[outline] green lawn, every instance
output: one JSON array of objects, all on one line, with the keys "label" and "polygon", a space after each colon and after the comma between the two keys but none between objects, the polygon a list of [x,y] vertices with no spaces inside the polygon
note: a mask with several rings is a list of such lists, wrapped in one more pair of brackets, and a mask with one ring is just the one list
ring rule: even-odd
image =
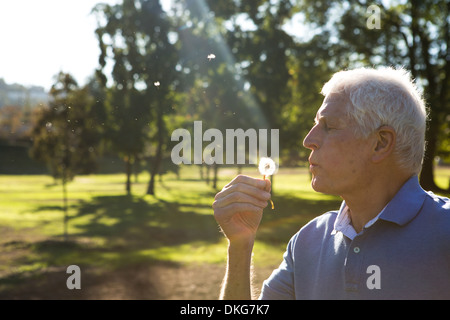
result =
[{"label": "green lawn", "polygon": [[[73,242],[84,243],[90,248],[89,253],[70,250],[63,254],[59,252],[48,256],[51,260],[39,261],[39,265],[56,263],[61,264],[73,263],[75,258],[86,263],[114,266],[123,262],[145,259],[169,260],[179,262],[224,262],[226,257],[226,243],[219,231],[212,214],[211,206],[216,191],[199,179],[198,167],[184,167],[179,180],[175,175],[167,175],[158,183],[156,196],[145,195],[147,174],[139,175],[138,183],[133,183],[132,196],[127,196],[124,191],[124,175],[98,175],[78,177],[68,185],[69,205],[69,223],[68,227],[69,239]],[[0,225],[18,230],[27,230],[40,233],[53,239],[62,241],[63,222],[61,185],[55,185],[53,179],[47,176],[1,176],[0,181],[0,193],[4,194],[0,201]],[[289,237],[304,223],[327,208],[332,208],[336,206],[335,198],[316,194],[310,189],[307,175],[299,171],[294,175],[282,171],[275,178],[274,186],[276,210],[266,209],[266,215],[263,221],[255,252],[259,246],[264,249],[267,260],[267,250],[276,256],[282,251]],[[237,173],[236,169],[224,169],[219,181],[219,189]],[[255,174],[257,170],[244,170],[244,174]],[[76,257],[77,252],[82,256]],[[255,253],[255,260],[259,259]]]},{"label": "green lawn", "polygon": [[[141,174],[132,187],[132,196],[125,195],[124,174],[80,176],[68,185],[69,205],[69,242],[63,242],[62,190],[60,185],[55,185],[53,179],[47,176],[0,176],[0,231],[4,235],[0,241],[0,297],[5,296],[18,285],[54,268],[65,268],[71,264],[107,271],[138,264],[159,262],[180,265],[205,264],[224,265],[226,260],[226,241],[221,234],[213,216],[211,206],[216,191],[200,179],[199,169],[195,166],[184,166],[179,179],[173,174],[167,174],[156,186],[156,196],[145,195],[148,178],[148,174]],[[258,234],[254,252],[254,263],[260,267],[273,267],[279,264],[289,238],[303,225],[316,216],[326,211],[339,208],[340,198],[314,193],[309,184],[309,175],[305,169],[281,169],[275,177],[273,186],[275,210],[267,208]],[[238,171],[233,168],[220,170],[219,189],[233,178]],[[450,172],[448,168],[438,170],[438,184],[447,188]],[[244,169],[243,173],[258,177],[256,169]]]}]

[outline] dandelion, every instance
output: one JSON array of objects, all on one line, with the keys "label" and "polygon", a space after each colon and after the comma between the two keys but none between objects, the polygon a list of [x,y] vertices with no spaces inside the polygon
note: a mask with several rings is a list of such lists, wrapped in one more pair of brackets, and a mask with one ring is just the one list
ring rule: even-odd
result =
[{"label": "dandelion", "polygon": [[[265,157],[261,157],[259,164],[259,170],[260,172],[263,176],[263,180],[265,180],[267,175],[268,176],[273,175],[276,171],[277,168],[275,162],[270,158]],[[272,209],[274,209],[274,204],[272,200],[270,198],[269,202],[270,201]]]},{"label": "dandelion", "polygon": [[270,158],[266,157],[261,157],[259,165],[259,170],[261,174],[265,176],[269,176],[274,174],[276,170],[276,166],[274,161]]},{"label": "dandelion", "polygon": [[210,53],[207,57],[209,60],[210,62],[213,58],[214,59],[217,57],[215,55],[211,53],[211,55]]}]

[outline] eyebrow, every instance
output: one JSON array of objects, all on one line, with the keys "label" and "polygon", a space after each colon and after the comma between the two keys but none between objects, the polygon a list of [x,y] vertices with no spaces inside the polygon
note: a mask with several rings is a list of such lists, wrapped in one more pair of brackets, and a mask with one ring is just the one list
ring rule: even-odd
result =
[{"label": "eyebrow", "polygon": [[317,113],[314,119],[317,123],[318,122],[323,119],[324,120],[330,121],[335,120],[337,120],[341,119],[335,116],[331,116],[326,114],[324,115],[318,116]]},{"label": "eyebrow", "polygon": [[325,121],[326,124],[329,125],[346,126],[346,124],[344,120],[340,117],[335,116],[331,115],[326,115],[328,114],[318,116],[317,113],[314,119],[314,121],[317,125],[320,121],[320,120]]}]

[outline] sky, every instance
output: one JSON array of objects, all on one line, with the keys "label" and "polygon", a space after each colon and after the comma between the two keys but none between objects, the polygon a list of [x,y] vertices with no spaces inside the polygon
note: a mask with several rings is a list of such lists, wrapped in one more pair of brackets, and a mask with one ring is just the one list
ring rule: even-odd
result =
[{"label": "sky", "polygon": [[[42,86],[46,91],[50,89],[55,80],[55,76],[61,71],[71,74],[77,81],[79,85],[84,85],[93,74],[98,65],[98,58],[100,53],[97,39],[94,32],[97,26],[96,18],[91,12],[92,8],[99,2],[114,4],[122,1],[120,0],[0,0],[0,77],[8,84],[18,83],[27,86]],[[170,0],[161,0],[163,8],[170,5]],[[296,29],[293,25],[287,24],[286,28]]]},{"label": "sky", "polygon": [[118,0],[0,0],[0,76],[7,84],[17,83],[27,86],[35,85],[44,87],[48,91],[54,82],[54,76],[61,71],[72,74],[80,85],[84,85],[98,66],[98,58],[100,53],[97,40],[94,31],[97,25],[95,16],[90,14],[93,7],[100,2],[112,4],[120,2]]}]

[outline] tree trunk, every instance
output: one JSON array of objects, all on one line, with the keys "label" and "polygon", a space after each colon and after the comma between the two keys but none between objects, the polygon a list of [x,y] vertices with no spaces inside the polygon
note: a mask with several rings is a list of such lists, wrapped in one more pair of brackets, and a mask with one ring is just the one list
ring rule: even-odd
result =
[{"label": "tree trunk", "polygon": [[434,180],[434,159],[436,154],[437,144],[437,137],[439,129],[439,113],[441,101],[437,100],[438,90],[438,86],[435,65],[432,64],[430,54],[430,41],[427,35],[419,29],[417,31],[421,41],[421,51],[425,66],[424,73],[426,80],[427,78],[428,84],[426,90],[426,98],[430,106],[430,119],[426,134],[426,140],[427,142],[422,169],[420,176],[420,182],[422,187],[427,190],[440,191]]},{"label": "tree trunk", "polygon": [[155,178],[159,170],[162,159],[164,139],[164,135],[165,129],[164,125],[163,116],[162,104],[163,103],[159,102],[157,118],[157,148],[155,158],[152,167],[150,171],[150,179],[147,190],[147,194],[151,195],[155,195]]},{"label": "tree trunk", "polygon": [[156,194],[155,193],[155,186],[154,188],[155,182],[155,178],[157,174],[158,173],[162,158],[162,141],[158,141],[157,151],[156,154],[155,158],[153,162],[153,165],[150,171],[150,179],[147,190],[147,194],[152,195]]},{"label": "tree trunk", "polygon": [[435,121],[433,121],[434,115],[430,121],[430,125],[427,131],[426,136],[427,145],[426,148],[422,168],[420,175],[420,183],[422,187],[426,190],[433,190],[435,191],[439,189],[434,180],[434,160],[436,148],[436,138],[437,130]]},{"label": "tree trunk", "polygon": [[[206,165],[206,178],[205,180],[207,185],[209,185],[210,181],[210,165]],[[203,165],[204,164],[200,165],[203,166]]]},{"label": "tree trunk", "polygon": [[214,170],[213,187],[215,189],[217,189],[218,173],[219,167],[220,166],[216,163],[215,162],[213,166]]},{"label": "tree trunk", "polygon": [[131,181],[132,169],[131,158],[132,157],[128,156],[126,158],[125,156],[126,174],[126,189],[127,195],[130,195],[131,193]]},{"label": "tree trunk", "polygon": [[[63,211],[64,215],[63,222],[63,231],[64,241],[67,241],[68,239],[68,207],[67,188],[67,182],[65,177],[63,176],[62,181],[63,201]],[[65,172],[63,172],[63,174],[64,176]]]}]

